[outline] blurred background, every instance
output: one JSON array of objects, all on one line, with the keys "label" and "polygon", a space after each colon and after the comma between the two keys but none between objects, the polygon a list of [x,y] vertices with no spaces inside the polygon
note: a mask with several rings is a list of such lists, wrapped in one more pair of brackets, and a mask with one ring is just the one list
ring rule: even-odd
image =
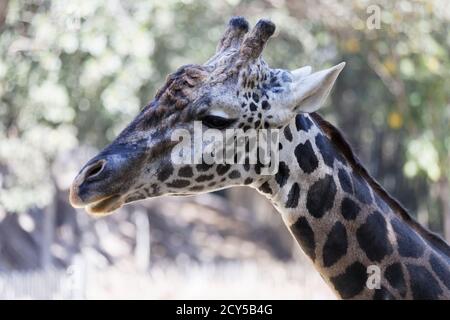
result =
[{"label": "blurred background", "polygon": [[96,0],[0,0],[0,298],[168,298],[333,299],[332,294],[292,240],[279,216],[267,201],[253,190],[237,188],[195,197],[146,200],[124,207],[112,216],[98,219],[90,217],[82,210],[75,210],[68,204],[68,186],[83,163],[114,138],[152,97],[167,75],[184,63],[204,63],[212,54],[229,18],[233,15],[244,15],[254,24],[259,18],[268,17],[276,23],[278,30],[263,54],[271,67],[291,69],[308,64],[318,70],[343,61],[348,62],[322,114],[344,132],[364,164],[389,192],[401,201],[421,223],[450,240],[450,32],[450,5],[447,0],[424,1],[306,0],[227,1],[167,0],[104,1]]}]

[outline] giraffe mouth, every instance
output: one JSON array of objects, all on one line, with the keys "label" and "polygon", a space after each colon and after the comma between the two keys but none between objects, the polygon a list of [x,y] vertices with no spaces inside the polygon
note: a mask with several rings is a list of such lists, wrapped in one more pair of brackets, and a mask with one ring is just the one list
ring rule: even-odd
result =
[{"label": "giraffe mouth", "polygon": [[85,209],[90,215],[99,216],[103,216],[107,215],[111,213],[115,210],[121,207],[124,203],[121,196],[117,194],[115,195],[109,196],[92,203],[86,205]]}]

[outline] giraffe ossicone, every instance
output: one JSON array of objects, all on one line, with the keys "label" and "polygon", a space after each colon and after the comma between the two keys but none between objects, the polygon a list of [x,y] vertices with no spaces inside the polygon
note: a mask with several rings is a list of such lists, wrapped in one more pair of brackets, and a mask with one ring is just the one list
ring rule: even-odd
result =
[{"label": "giraffe ossicone", "polygon": [[[401,299],[427,299],[450,298],[450,247],[440,238],[419,225],[396,200],[389,196],[361,165],[348,144],[336,128],[315,113],[323,104],[345,64],[340,64],[325,70],[313,72],[310,66],[291,71],[270,68],[261,57],[264,47],[275,30],[275,25],[267,20],[260,20],[250,32],[248,23],[242,16],[231,19],[214,55],[204,65],[185,65],[169,76],[154,98],[120,134],[114,141],[86,164],[75,178],[70,190],[70,200],[73,206],[85,208],[90,214],[101,215],[110,213],[126,203],[152,197],[203,193],[234,186],[245,185],[255,188],[270,199],[280,213],[288,228],[328,284],[340,298]],[[279,139],[276,149],[277,170],[270,174],[263,174],[264,165],[260,160],[251,162],[249,156],[251,143],[244,136],[245,146],[231,156],[245,161],[205,161],[177,162],[171,157],[181,141],[172,138],[176,130],[194,136],[194,124],[201,120],[203,133],[213,128],[219,133],[231,129],[246,132],[253,130],[279,130]],[[200,152],[202,161],[209,151],[192,143],[187,145],[192,154]],[[229,137],[225,144],[234,144],[237,137]],[[377,283],[373,283],[372,270],[377,270]]]}]

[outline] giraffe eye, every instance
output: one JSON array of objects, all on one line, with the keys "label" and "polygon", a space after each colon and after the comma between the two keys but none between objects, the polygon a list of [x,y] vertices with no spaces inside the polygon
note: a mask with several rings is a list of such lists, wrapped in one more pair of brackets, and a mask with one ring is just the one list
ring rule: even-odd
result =
[{"label": "giraffe eye", "polygon": [[237,120],[235,119],[229,119],[214,115],[207,115],[201,119],[205,125],[211,128],[218,129],[223,129],[228,127]]}]

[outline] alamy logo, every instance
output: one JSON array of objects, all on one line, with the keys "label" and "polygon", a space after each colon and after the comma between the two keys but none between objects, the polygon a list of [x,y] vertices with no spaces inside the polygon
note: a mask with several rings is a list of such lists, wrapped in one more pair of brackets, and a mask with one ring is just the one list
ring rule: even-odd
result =
[{"label": "alamy logo", "polygon": [[180,141],[173,149],[171,153],[171,159],[174,164],[247,164],[260,166],[262,175],[272,175],[277,173],[279,161],[279,129],[250,129],[245,131],[241,129],[227,129],[223,131],[212,129],[203,130],[202,121],[194,121],[194,127],[193,138],[189,131],[185,129],[178,129],[173,132],[171,136],[171,141]]},{"label": "alamy logo", "polygon": [[367,267],[367,271],[368,277],[366,283],[367,288],[372,290],[375,289],[380,289],[381,287],[381,271],[379,266],[375,265],[371,265]]},{"label": "alamy logo", "polygon": [[368,6],[366,11],[369,15],[369,16],[366,21],[366,25],[369,30],[380,29],[381,27],[381,10],[380,6],[373,4],[375,5],[370,5]]}]

